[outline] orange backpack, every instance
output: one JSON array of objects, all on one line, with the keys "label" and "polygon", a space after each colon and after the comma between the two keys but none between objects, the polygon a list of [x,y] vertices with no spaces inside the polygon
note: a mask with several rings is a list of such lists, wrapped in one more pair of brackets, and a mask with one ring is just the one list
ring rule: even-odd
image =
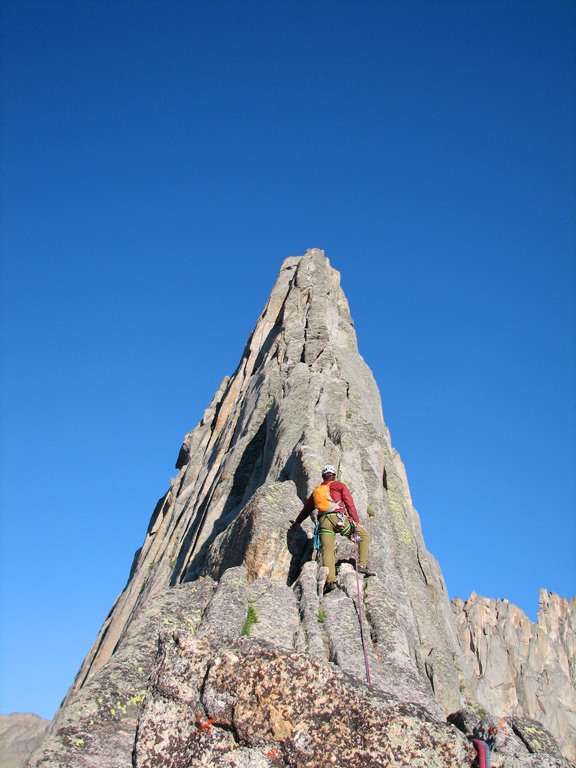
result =
[{"label": "orange backpack", "polygon": [[330,488],[331,482],[327,483],[323,483],[313,490],[313,497],[316,509],[321,512],[332,512],[337,510],[340,508],[338,504],[334,503],[330,495]]}]

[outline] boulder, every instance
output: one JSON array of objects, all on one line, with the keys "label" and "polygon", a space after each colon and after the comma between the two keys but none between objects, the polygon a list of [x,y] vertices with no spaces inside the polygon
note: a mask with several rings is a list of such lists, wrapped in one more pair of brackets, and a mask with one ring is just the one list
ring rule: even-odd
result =
[{"label": "boulder", "polygon": [[355,683],[337,669],[314,661],[305,653],[287,653],[261,640],[243,638],[224,648],[212,648],[205,640],[175,631],[162,634],[160,657],[153,677],[152,692],[146,706],[138,732],[135,750],[135,768],[155,768],[159,765],[181,768],[209,765],[215,767],[235,765],[286,766],[376,768],[385,765],[429,768],[471,764],[474,754],[471,745],[450,726],[431,717],[423,708],[371,693],[366,687]]}]

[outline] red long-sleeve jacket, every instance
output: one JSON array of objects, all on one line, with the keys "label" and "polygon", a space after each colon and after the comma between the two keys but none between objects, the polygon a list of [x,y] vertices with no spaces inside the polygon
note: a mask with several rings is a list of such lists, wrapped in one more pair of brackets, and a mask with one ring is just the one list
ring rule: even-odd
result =
[{"label": "red long-sleeve jacket", "polygon": [[[346,511],[355,523],[359,524],[359,518],[351,495],[347,487],[342,483],[338,481],[332,481],[330,487],[330,495],[333,501],[340,506],[342,511]],[[307,500],[293,525],[298,525],[310,515],[314,511],[315,507],[313,493]],[[329,481],[325,481],[321,484],[325,484]]]}]

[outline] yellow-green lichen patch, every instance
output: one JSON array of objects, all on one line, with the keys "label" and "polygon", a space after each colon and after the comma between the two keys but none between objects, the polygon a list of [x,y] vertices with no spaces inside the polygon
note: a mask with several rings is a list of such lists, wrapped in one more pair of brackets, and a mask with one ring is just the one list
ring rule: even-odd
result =
[{"label": "yellow-green lichen patch", "polygon": [[126,706],[132,706],[136,707],[142,705],[146,698],[146,690],[141,690],[136,694],[127,702]]},{"label": "yellow-green lichen patch", "polygon": [[404,528],[400,533],[400,538],[403,544],[412,549],[414,548],[413,540],[409,531]]},{"label": "yellow-green lichen patch", "polygon": [[403,506],[397,499],[394,494],[390,494],[390,505],[396,530],[397,530],[400,541],[410,549],[415,551],[415,545],[413,540],[412,533],[405,520]]}]

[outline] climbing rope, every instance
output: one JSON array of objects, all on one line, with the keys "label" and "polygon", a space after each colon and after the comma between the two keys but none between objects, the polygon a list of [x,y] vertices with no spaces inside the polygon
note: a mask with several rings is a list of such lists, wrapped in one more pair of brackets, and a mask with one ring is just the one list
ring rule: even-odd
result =
[{"label": "climbing rope", "polygon": [[487,743],[479,739],[471,738],[471,740],[478,753],[478,768],[490,768],[491,765],[490,760],[490,751]]},{"label": "climbing rope", "polygon": [[368,684],[370,687],[371,682],[367,651],[364,637],[362,617],[361,602],[359,582],[358,563],[357,538],[355,529],[352,531],[352,537],[354,541],[357,589],[358,601],[358,609],[360,626],[360,630],[365,662],[366,674]]}]

